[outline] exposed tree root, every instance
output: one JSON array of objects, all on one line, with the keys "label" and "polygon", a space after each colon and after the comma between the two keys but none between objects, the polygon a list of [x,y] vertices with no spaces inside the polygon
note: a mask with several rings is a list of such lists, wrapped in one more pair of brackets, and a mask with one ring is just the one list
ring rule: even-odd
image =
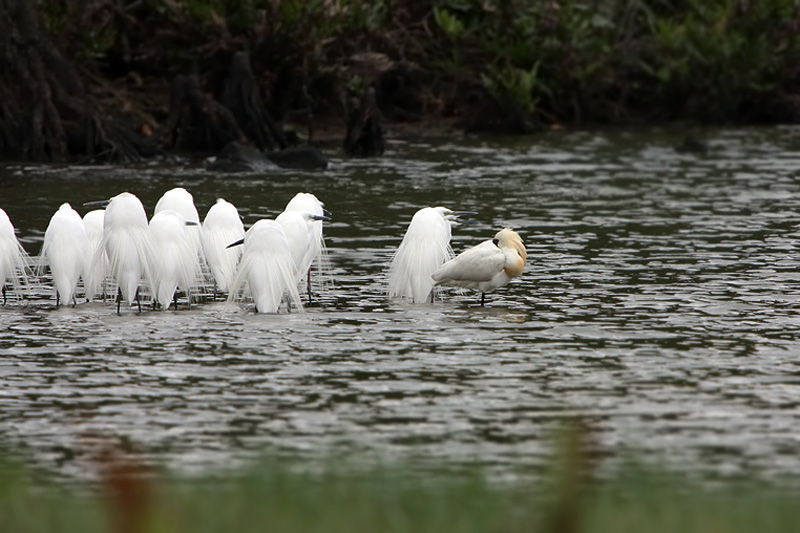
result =
[{"label": "exposed tree root", "polygon": [[82,156],[90,160],[96,159],[126,161],[136,160],[153,151],[146,141],[133,134],[127,127],[104,115],[84,87],[74,67],[56,48],[43,29],[37,10],[37,3],[26,0],[0,0],[0,121],[0,156],[33,161],[59,161],[75,156]]},{"label": "exposed tree root", "polygon": [[382,154],[384,150],[384,143],[381,116],[375,100],[375,90],[370,86],[365,91],[360,101],[356,100],[352,102],[348,115],[347,130],[343,148],[346,154],[352,156],[370,157]]}]

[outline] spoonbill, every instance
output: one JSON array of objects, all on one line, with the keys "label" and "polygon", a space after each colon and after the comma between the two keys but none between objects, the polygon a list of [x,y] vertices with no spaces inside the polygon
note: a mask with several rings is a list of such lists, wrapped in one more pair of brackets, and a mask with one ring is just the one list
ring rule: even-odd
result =
[{"label": "spoonbill", "polygon": [[518,233],[509,228],[504,228],[495,234],[494,238],[483,242],[466,250],[453,259],[448,261],[441,266],[431,275],[437,285],[455,286],[477,290],[481,292],[481,307],[485,302],[485,293],[506,285],[512,279],[522,274],[527,257],[527,253],[523,242]]}]

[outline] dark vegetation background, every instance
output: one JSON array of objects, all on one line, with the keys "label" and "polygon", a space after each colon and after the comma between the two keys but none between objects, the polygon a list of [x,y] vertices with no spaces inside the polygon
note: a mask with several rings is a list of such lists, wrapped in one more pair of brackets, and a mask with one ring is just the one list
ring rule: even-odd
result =
[{"label": "dark vegetation background", "polygon": [[[704,123],[769,123],[797,121],[800,111],[800,6],[793,0],[374,0],[125,0],[0,0],[1,60],[0,99],[8,101],[15,89],[1,86],[20,81],[7,57],[20,53],[20,44],[8,37],[21,27],[15,4],[31,4],[54,47],[76,68],[77,75],[103,113],[122,119],[139,135],[150,136],[169,114],[171,80],[177,75],[196,75],[204,92],[221,100],[233,53],[246,51],[267,108],[276,121],[302,123],[310,121],[343,125],[350,100],[372,85],[384,120],[429,126],[451,122],[467,131],[525,133],[566,125],[649,123],[682,120]],[[11,114],[0,107],[0,125]]]}]

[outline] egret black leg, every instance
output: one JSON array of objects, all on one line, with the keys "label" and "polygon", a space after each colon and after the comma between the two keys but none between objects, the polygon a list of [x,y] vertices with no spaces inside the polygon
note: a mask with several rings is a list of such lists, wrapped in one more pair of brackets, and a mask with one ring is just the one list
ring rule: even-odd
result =
[{"label": "egret black leg", "polygon": [[434,302],[434,292],[435,291],[431,290],[430,297],[430,303],[433,304]]},{"label": "egret black leg", "polygon": [[7,299],[7,290],[5,285],[3,285],[2,290],[3,301],[3,305],[6,305]]},{"label": "egret black leg", "polygon": [[[176,311],[178,309],[177,294],[177,289],[173,294],[173,304]],[[187,296],[188,298],[188,295]]]},{"label": "egret black leg", "polygon": [[60,304],[60,296],[58,292],[56,294],[56,308],[58,308]]},{"label": "egret black leg", "polygon": [[120,315],[120,307],[122,299],[122,295],[121,288],[118,288],[118,292],[116,300],[117,306],[117,314]]},{"label": "egret black leg", "polygon": [[135,298],[137,303],[139,315],[142,311],[140,297],[139,292],[139,288],[137,288]]},{"label": "egret black leg", "polygon": [[312,300],[311,279],[311,270],[310,267],[307,273],[307,291],[309,304],[310,304]]},{"label": "egret black leg", "polygon": [[485,293],[481,293],[481,307],[484,307],[485,305]]}]

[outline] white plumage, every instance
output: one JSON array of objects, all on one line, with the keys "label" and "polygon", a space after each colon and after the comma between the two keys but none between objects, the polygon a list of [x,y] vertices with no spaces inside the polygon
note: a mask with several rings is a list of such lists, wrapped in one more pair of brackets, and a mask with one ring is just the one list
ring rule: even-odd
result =
[{"label": "white plumage", "polygon": [[318,251],[317,243],[316,225],[321,222],[321,216],[299,211],[284,211],[276,217],[276,221],[281,225],[289,245],[293,261],[295,278],[298,283],[304,279]]},{"label": "white plumage", "polygon": [[289,245],[281,225],[273,220],[262,219],[256,222],[245,234],[241,260],[230,290],[229,302],[243,297],[248,291],[255,303],[257,313],[276,313],[283,298],[291,305],[302,311],[302,307],[296,285],[294,274],[294,266]]},{"label": "white plumage", "polygon": [[414,303],[426,302],[431,295],[435,283],[431,277],[435,270],[454,255],[450,243],[452,225],[458,224],[458,216],[466,213],[458,213],[444,207],[425,207],[415,213],[401,242],[391,261],[388,275],[389,281],[388,292],[389,298],[408,298]]},{"label": "white plumage", "polygon": [[178,212],[171,210],[161,210],[152,217],[149,224],[152,243],[153,256],[151,267],[151,284],[155,301],[161,305],[164,310],[168,309],[172,303],[178,286],[185,291],[188,299],[190,288],[195,284],[199,271],[196,251],[192,243],[192,237],[186,230],[198,232],[197,222],[192,222],[187,227],[187,220]]},{"label": "white plumage", "polygon": [[92,259],[84,277],[85,294],[87,299],[92,299],[98,294],[104,291],[104,279],[108,276],[109,268],[108,260],[102,245],[103,237],[103,228],[105,211],[100,209],[87,212],[83,218],[83,223],[88,236]]},{"label": "white plumage", "polygon": [[[186,221],[200,224],[199,215],[194,203],[192,194],[183,188],[179,187],[165,192],[155,205],[154,214],[158,213],[165,210],[172,210],[182,215]],[[200,232],[195,230],[195,228],[187,227],[186,230],[195,254],[199,269],[201,268],[206,259],[204,258]]]},{"label": "white plumage", "polygon": [[[310,220],[308,223],[311,229],[311,242],[308,253],[307,259],[303,261],[308,266],[299,265],[302,274],[307,272],[306,279],[309,298],[311,297],[310,274],[310,270],[312,263],[316,260],[318,274],[329,268],[327,253],[327,249],[324,240],[322,218],[318,220]],[[323,217],[325,212],[323,203],[313,194],[300,192],[296,194],[286,205],[284,212],[288,212],[292,211],[314,215],[319,217]]]},{"label": "white plumage", "polygon": [[225,292],[229,290],[240,258],[242,254],[242,248],[238,246],[230,248],[225,248],[230,244],[240,240],[244,237],[245,231],[237,210],[234,205],[220,198],[209,210],[203,222],[202,230],[202,242],[206,260],[219,290]]},{"label": "white plumage", "polygon": [[482,293],[481,304],[484,305],[485,293],[505,285],[513,278],[521,275],[527,258],[527,254],[523,243],[519,235],[509,228],[505,228],[495,234],[494,238],[483,242],[463,252],[437,269],[432,276],[437,285],[447,285],[477,290]]},{"label": "white plumage", "polygon": [[81,217],[68,203],[63,203],[52,217],[45,232],[42,255],[49,265],[56,290],[57,306],[60,298],[62,303],[68,304],[75,301],[75,293],[79,280],[88,271],[91,257],[91,249],[87,232]]},{"label": "white plumage", "polygon": [[137,293],[141,279],[151,280],[150,265],[152,254],[150,231],[146,214],[141,201],[132,193],[124,192],[110,199],[105,211],[104,221],[103,248],[108,259],[110,276],[118,282],[120,298],[130,302],[138,298]]},{"label": "white plumage", "polygon": [[187,221],[200,223],[199,215],[194,203],[192,195],[185,188],[178,187],[165,192],[157,202],[154,210],[154,214],[158,213],[165,210],[170,210],[175,211],[182,215]]},{"label": "white plumage", "polygon": [[2,288],[3,301],[5,304],[7,295],[6,283],[10,284],[12,290],[18,299],[22,297],[22,289],[27,283],[27,279],[29,259],[28,255],[16,237],[14,227],[5,211],[0,208],[0,281]]}]

